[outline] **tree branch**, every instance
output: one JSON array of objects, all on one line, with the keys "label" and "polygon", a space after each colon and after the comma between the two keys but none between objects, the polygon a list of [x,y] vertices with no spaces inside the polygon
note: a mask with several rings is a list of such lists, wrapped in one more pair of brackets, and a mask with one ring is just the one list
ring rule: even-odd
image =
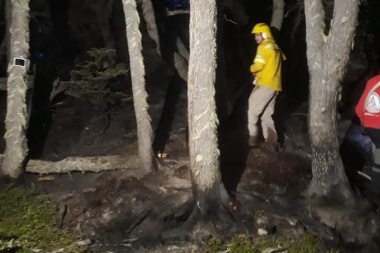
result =
[{"label": "tree branch", "polygon": [[[115,155],[113,156],[105,156],[83,157],[68,157],[62,160],[58,161],[30,160],[26,163],[26,170],[27,172],[43,174],[56,173],[67,173],[76,171],[83,172],[95,172],[108,171],[122,169],[139,169],[142,177],[144,174],[144,170],[140,169],[141,167],[140,160],[137,155],[129,155],[123,156]],[[0,159],[3,161],[4,155],[0,155]]]},{"label": "tree branch", "polygon": [[[334,61],[329,61],[329,63],[334,63],[334,65],[329,66],[329,69],[334,72],[335,75],[343,76],[343,71],[349,58],[350,52],[354,38],[356,27],[360,1],[358,0],[335,0],[335,5],[333,18],[327,45],[329,52],[340,52],[333,54],[336,58],[332,60]],[[348,43],[341,43],[346,41]]]}]

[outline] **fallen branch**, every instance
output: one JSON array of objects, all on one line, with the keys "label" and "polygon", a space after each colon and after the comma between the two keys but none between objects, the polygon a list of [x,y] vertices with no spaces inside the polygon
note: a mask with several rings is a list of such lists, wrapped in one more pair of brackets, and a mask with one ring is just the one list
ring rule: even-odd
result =
[{"label": "fallen branch", "polygon": [[49,98],[51,102],[52,102],[55,97],[60,94],[64,94],[68,96],[74,97],[80,99],[82,95],[80,93],[73,90],[71,88],[75,83],[76,82],[66,81],[60,81],[60,79],[58,78],[56,79],[55,79],[53,83],[53,87]]},{"label": "fallen branch", "polygon": [[[141,168],[139,156],[135,155],[129,155],[123,156],[115,155],[113,156],[105,156],[83,157],[68,157],[62,160],[54,162],[55,161],[33,160],[29,160],[26,165],[26,170],[27,172],[43,174],[56,173],[67,173],[76,171],[83,172],[95,172],[108,171],[122,169],[139,169],[141,172],[141,176],[145,174]],[[1,161],[5,155],[0,155]]]},{"label": "fallen branch", "polygon": [[87,171],[96,172],[113,170],[120,169],[135,168],[140,167],[140,161],[138,156],[133,156],[130,155],[126,156],[105,156],[83,157],[68,157],[62,160],[56,162],[39,160],[31,160],[27,163],[26,170],[28,172],[44,174],[49,173],[65,173],[75,171],[79,171],[83,172]]}]

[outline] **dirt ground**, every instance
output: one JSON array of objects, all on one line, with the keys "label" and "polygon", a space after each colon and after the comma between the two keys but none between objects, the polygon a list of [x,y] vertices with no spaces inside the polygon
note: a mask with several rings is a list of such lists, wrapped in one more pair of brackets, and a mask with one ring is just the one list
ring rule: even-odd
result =
[{"label": "dirt ground", "polygon": [[[201,252],[201,247],[207,243],[207,237],[175,232],[189,217],[189,204],[192,200],[192,196],[186,136],[186,91],[184,88],[180,94],[171,131],[164,150],[165,158],[158,158],[159,172],[142,177],[139,168],[133,168],[97,173],[79,173],[39,175],[27,174],[28,181],[48,193],[59,206],[58,224],[69,229],[79,238],[90,241],[89,252]],[[224,184],[235,198],[237,205],[237,211],[232,213],[236,226],[224,228],[221,234],[227,238],[235,234],[240,233],[256,236],[267,234],[266,236],[286,236],[290,238],[299,238],[306,233],[316,235],[328,247],[340,248],[344,252],[374,252],[372,244],[357,246],[354,251],[352,244],[359,245],[365,239],[347,232],[350,244],[343,241],[342,236],[338,231],[321,224],[311,212],[307,203],[306,192],[311,176],[310,158],[302,143],[298,142],[301,147],[275,152],[264,148],[248,149],[244,126],[239,115],[231,117],[230,123],[220,127],[221,168]],[[89,107],[74,105],[80,103],[69,98],[70,106],[63,107],[54,114],[51,129],[44,148],[43,159],[56,160],[77,155],[85,156],[118,154],[128,156],[137,152],[133,107],[112,116],[106,130],[102,131],[104,122],[96,115],[90,113]],[[152,110],[161,110],[164,92],[153,87],[150,91],[159,94],[151,98]],[[358,230],[365,230],[365,227],[358,228],[356,223],[349,226]],[[157,124],[159,117],[153,117],[153,124]],[[338,213],[344,214],[345,210],[341,209]]]}]

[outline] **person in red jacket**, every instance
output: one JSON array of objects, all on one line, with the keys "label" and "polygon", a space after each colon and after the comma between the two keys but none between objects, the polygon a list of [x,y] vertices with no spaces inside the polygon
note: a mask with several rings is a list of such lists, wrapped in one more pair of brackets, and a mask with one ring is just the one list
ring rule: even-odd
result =
[{"label": "person in red jacket", "polygon": [[375,147],[373,154],[373,161],[370,173],[371,180],[371,184],[374,191],[380,194],[380,74],[369,79],[357,105],[355,111],[360,120],[365,132],[371,139]]}]

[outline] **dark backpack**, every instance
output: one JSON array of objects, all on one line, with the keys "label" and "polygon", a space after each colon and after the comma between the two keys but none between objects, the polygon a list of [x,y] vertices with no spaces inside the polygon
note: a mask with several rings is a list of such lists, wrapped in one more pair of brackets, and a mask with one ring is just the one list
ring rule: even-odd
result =
[{"label": "dark backpack", "polygon": [[168,9],[171,10],[185,10],[189,9],[190,5],[189,0],[165,0],[165,4]]}]

